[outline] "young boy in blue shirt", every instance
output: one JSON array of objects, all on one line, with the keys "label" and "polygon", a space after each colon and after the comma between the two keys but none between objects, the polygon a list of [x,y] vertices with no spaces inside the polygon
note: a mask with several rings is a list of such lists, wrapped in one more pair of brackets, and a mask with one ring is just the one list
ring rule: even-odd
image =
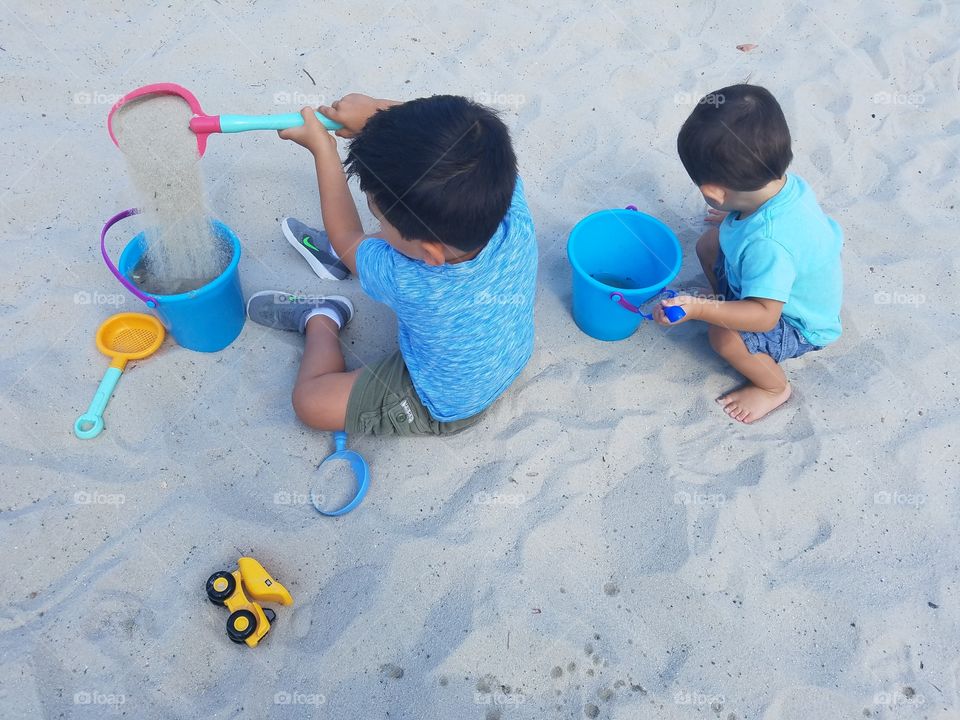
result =
[{"label": "young boy in blue shirt", "polygon": [[305,334],[305,348],[293,393],[293,407],[298,417],[311,428],[380,434],[447,434],[470,426],[509,387],[531,357],[534,337],[533,308],[537,267],[537,245],[507,128],[491,110],[459,96],[437,96],[400,103],[351,94],[318,112],[344,125],[338,135],[352,138],[345,167],[358,178],[372,214],[382,223],[378,233],[364,234],[334,139],[318,122],[311,108],[303,108],[304,126],[279,133],[309,150],[315,159],[324,231],[316,231],[292,219],[283,220],[283,232],[321,278],[343,279],[348,272],[357,274],[361,287],[372,298],[389,306],[397,315],[399,351],[368,368],[346,372],[338,335],[355,314],[352,303],[344,296],[301,296],[281,291],[259,291],[248,300],[248,316],[259,324]]},{"label": "young boy in blue shirt", "polygon": [[686,295],[664,300],[654,313],[660,325],[671,325],[662,308],[680,304],[687,314],[681,321],[700,320],[709,323],[708,334],[711,347],[749,381],[747,385],[717,399],[732,419],[747,423],[758,420],[790,399],[791,388],[779,363],[834,342],[841,335],[840,311],[842,294],[841,247],[844,239],[839,225],[821,210],[812,190],[801,177],[785,172],[792,158],[790,133],[782,111],[774,97],[765,88],[743,84],[716,90],[698,104],[680,130],[677,145],[682,163],[712,209],[707,220],[718,225],[706,231],[697,242],[698,257],[717,298],[700,298]]}]

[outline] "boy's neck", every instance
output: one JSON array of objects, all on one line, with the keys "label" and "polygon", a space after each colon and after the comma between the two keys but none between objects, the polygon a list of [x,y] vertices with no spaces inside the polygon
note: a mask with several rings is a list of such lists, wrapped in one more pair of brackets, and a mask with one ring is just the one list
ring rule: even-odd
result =
[{"label": "boy's neck", "polygon": [[451,248],[445,252],[445,264],[456,264],[466,262],[473,259],[479,255],[482,249],[481,247],[474,250],[466,252]]},{"label": "boy's neck", "polygon": [[751,215],[759,209],[762,205],[775,196],[782,190],[786,183],[786,174],[784,176],[776,180],[772,181],[760,189],[753,191],[744,191],[738,192],[735,202],[735,209],[739,214],[741,220]]}]

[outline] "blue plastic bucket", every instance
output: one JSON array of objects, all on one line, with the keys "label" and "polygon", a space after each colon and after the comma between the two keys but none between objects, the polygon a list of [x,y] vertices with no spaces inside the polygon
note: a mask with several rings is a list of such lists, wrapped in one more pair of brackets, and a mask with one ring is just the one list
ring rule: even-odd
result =
[{"label": "blue plastic bucket", "polygon": [[101,233],[101,248],[104,259],[123,285],[156,311],[160,319],[178,344],[187,349],[203,352],[214,352],[224,349],[241,333],[245,320],[245,309],[238,271],[241,249],[239,240],[232,230],[217,220],[210,221],[215,235],[231,248],[232,254],[229,264],[219,276],[203,286],[189,292],[170,295],[144,293],[132,282],[132,273],[146,249],[145,233],[136,234],[123,251],[115,268],[110,260],[103,244],[107,229],[118,220],[137,213],[132,210],[117,215],[108,222]]},{"label": "blue plastic bucket", "polygon": [[582,331],[598,340],[613,341],[625,339],[635,332],[643,318],[636,307],[662,292],[677,275],[681,267],[682,251],[676,235],[662,222],[651,216],[632,209],[612,209],[594,213],[582,219],[569,234],[567,250],[573,273],[573,317]]}]

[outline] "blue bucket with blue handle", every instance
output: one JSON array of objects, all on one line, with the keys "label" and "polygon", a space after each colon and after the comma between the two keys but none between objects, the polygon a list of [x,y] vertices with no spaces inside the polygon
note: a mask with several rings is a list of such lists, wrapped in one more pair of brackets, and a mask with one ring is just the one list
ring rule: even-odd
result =
[{"label": "blue bucket with blue handle", "polygon": [[[642,312],[641,305],[666,292],[666,286],[676,278],[682,264],[682,251],[676,235],[661,221],[631,207],[599,211],[580,220],[570,233],[567,250],[573,277],[573,318],[582,331],[597,340],[612,341],[625,339],[635,332],[643,319],[652,317]],[[665,310],[669,321],[674,322],[685,314],[680,307],[672,307]]]},{"label": "blue bucket with blue handle", "polygon": [[214,234],[231,249],[231,260],[222,273],[210,282],[190,292],[168,295],[143,293],[132,281],[132,273],[146,250],[146,238],[144,233],[138,234],[127,244],[115,266],[106,251],[105,240],[108,231],[118,221],[139,213],[137,209],[128,209],[109,219],[101,231],[101,254],[109,269],[126,288],[149,307],[153,308],[171,335],[181,347],[200,352],[215,352],[226,348],[241,333],[245,320],[245,308],[238,270],[241,251],[239,239],[231,229],[217,220],[211,221]]}]

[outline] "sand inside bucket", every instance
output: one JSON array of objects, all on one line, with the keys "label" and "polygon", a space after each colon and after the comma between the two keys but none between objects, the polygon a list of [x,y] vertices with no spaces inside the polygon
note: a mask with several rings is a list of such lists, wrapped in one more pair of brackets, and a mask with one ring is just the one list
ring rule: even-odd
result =
[{"label": "sand inside bucket", "polygon": [[223,273],[231,258],[231,247],[212,232],[195,136],[188,126],[192,115],[189,105],[181,98],[169,95],[157,95],[129,102],[118,110],[114,122],[115,135],[126,159],[130,176],[138,195],[145,222],[146,252],[131,277],[146,292],[168,295],[198,289]]}]

